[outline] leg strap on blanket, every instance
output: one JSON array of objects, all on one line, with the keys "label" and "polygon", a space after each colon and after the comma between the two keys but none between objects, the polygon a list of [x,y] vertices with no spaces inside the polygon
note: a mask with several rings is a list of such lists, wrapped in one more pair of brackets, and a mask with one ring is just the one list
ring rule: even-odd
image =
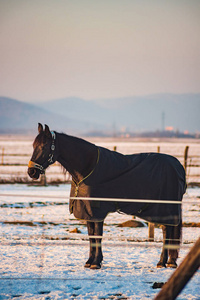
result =
[{"label": "leg strap on blanket", "polygon": [[149,204],[150,203],[146,203],[143,207],[138,210],[137,214],[140,214],[148,208]]}]

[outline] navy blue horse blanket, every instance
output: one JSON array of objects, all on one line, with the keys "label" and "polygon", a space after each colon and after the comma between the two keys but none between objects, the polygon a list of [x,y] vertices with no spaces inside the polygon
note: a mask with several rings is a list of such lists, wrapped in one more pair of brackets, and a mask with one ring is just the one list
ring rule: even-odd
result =
[{"label": "navy blue horse blanket", "polygon": [[[125,155],[99,147],[99,160],[92,174],[80,184],[77,197],[83,199],[70,200],[70,211],[76,218],[91,221],[100,221],[104,220],[108,213],[116,211],[131,215],[137,216],[150,222],[168,225],[178,225],[181,221],[181,204],[162,204],[159,200],[181,201],[186,188],[185,171],[180,162],[174,157],[169,155],[156,153],[145,153],[129,155]],[[141,199],[158,200],[158,203],[119,202],[115,201],[110,202],[104,201],[84,200],[84,197],[109,198],[132,199]],[[75,197],[76,184],[72,181],[70,197]]]}]

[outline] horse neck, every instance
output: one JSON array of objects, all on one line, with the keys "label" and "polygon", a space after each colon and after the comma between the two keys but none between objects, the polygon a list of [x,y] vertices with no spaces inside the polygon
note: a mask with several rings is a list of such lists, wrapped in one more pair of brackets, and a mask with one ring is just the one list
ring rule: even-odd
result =
[{"label": "horse neck", "polygon": [[71,136],[66,135],[57,133],[57,141],[59,154],[58,155],[58,161],[72,176],[75,181],[78,182],[80,181],[90,173],[95,166],[97,160],[98,152],[97,147],[93,144],[86,141],[82,139]]}]

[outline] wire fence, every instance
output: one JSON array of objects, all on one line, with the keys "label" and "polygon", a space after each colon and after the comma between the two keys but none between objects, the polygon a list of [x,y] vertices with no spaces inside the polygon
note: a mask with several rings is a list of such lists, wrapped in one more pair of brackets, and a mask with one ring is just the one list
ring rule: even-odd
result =
[{"label": "wire fence", "polygon": [[196,200],[184,200],[180,201],[178,200],[174,200],[150,199],[135,199],[115,198],[108,198],[88,197],[70,197],[66,196],[42,195],[20,194],[15,194],[9,193],[5,192],[7,193],[0,193],[0,197],[16,197],[23,198],[21,197],[28,198],[37,198],[52,199],[79,200],[95,201],[122,202],[133,202],[150,203],[173,204],[179,204],[183,203],[195,204],[199,204],[200,201]]},{"label": "wire fence", "polygon": [[[0,168],[1,174],[0,179],[0,183],[31,183],[32,181],[27,174],[27,169],[28,161],[32,154],[22,153],[12,153],[4,147],[0,149]],[[200,154],[194,154],[200,150],[195,150],[196,152],[190,154],[189,146],[185,146],[183,149],[183,154],[176,154],[178,153],[170,154],[178,158],[185,168],[186,172],[187,182],[191,186],[200,185]],[[59,163],[55,163],[46,172],[46,179],[47,180],[41,180],[41,184],[46,184],[46,181],[50,184],[71,182],[71,175],[67,172],[61,168]],[[160,146],[158,146],[156,151],[160,152]],[[116,150],[118,146],[113,146],[114,150]],[[132,146],[134,150],[135,144]],[[170,151],[165,151],[166,153]]]},{"label": "wire fence", "polygon": [[[108,202],[112,201],[115,202],[119,201],[120,202],[147,203],[166,204],[170,204],[174,205],[181,204],[181,201],[162,200],[142,199],[138,199],[100,198],[89,197],[85,198],[81,197],[77,197],[45,195],[17,194],[9,193],[0,193],[0,199],[3,197],[9,197],[13,198],[18,197],[22,198],[59,199],[66,199],[62,203],[64,205],[68,205],[70,199],[75,200],[98,201],[103,201]],[[156,243],[160,243],[162,240],[155,241],[154,238],[150,240],[156,242],[153,244],[149,243],[149,239],[144,240],[140,239],[134,239],[130,237],[115,237],[108,235],[104,236],[95,236],[95,238],[99,238],[104,240],[106,244],[109,244],[115,247],[124,246],[119,241],[124,242],[126,246],[147,247],[156,247]],[[63,244],[72,245],[83,245],[82,242],[87,240],[88,240],[94,236],[88,236],[82,234],[81,237],[77,234],[70,234],[70,237],[59,238],[64,240],[61,242],[53,240],[56,245],[65,245]],[[0,218],[0,223],[5,224],[28,225],[32,226],[53,225],[58,225],[63,223],[48,221],[14,221],[6,221]],[[36,238],[38,239],[42,237],[43,241],[12,241],[10,244],[12,246],[21,244],[22,245],[52,245],[53,241],[46,241],[51,237],[45,236],[43,231],[42,236],[34,236],[34,240]],[[191,201],[189,200],[182,200],[183,205],[188,204],[195,204],[200,205],[200,200],[195,200]],[[1,203],[0,207],[9,207],[9,203],[7,199],[6,203]],[[58,203],[49,201],[44,203],[46,205],[55,205]],[[0,245],[9,245],[8,241],[2,241]],[[81,243],[79,241],[79,244],[71,242],[72,239],[82,241]],[[188,248],[191,246],[188,244],[182,244],[181,248],[182,247]],[[180,245],[174,245],[176,249],[180,248]],[[114,246],[112,243],[113,239],[115,242]],[[171,247],[173,246],[165,245],[165,247]],[[13,209],[13,203],[10,203],[10,204]],[[181,242],[181,240],[177,240],[175,241]],[[32,208],[35,205],[31,204]],[[18,208],[17,204],[15,208]],[[58,202],[59,206],[61,203]]]}]

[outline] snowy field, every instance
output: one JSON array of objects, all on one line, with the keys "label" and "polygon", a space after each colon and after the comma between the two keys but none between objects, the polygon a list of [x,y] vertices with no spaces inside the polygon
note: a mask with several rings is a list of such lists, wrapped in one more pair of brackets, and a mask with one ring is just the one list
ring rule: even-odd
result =
[{"label": "snowy field", "polygon": [[[162,233],[160,228],[155,228],[155,242],[148,242],[148,227],[136,228],[119,227],[117,225],[130,219],[132,217],[116,213],[111,214],[106,218],[104,228],[103,250],[104,256],[102,270],[90,270],[84,268],[84,264],[88,258],[89,246],[86,227],[84,223],[75,219],[69,212],[68,198],[70,186],[66,184],[45,187],[22,184],[0,184],[0,191],[0,283],[0,299],[85,299],[153,299],[160,289],[152,289],[154,282],[166,282],[175,270],[169,269],[157,269],[156,265],[159,259],[162,245]],[[194,165],[199,163],[200,144],[199,140],[147,140],[125,140],[93,139],[96,144],[112,150],[116,146],[118,151],[124,154],[143,152],[157,152],[159,146],[161,152],[175,155],[183,164],[183,156],[185,148],[189,144],[189,164]],[[33,137],[0,136],[0,157],[2,165],[0,165],[0,178],[10,181],[20,178],[27,180],[27,165],[32,153]],[[190,222],[199,223],[200,199],[200,188],[188,188],[184,197],[183,208],[183,222]],[[182,261],[200,235],[200,227],[183,227],[183,235],[178,264]],[[200,299],[200,271],[198,271],[179,296],[178,299]],[[47,171],[47,182],[51,180],[65,179],[60,166],[52,166]],[[190,166],[187,171],[188,182],[200,182],[200,168]],[[79,233],[72,232],[78,230]]]},{"label": "snowy field", "polygon": [[[117,227],[118,224],[131,219],[130,216],[114,213],[109,215],[105,220],[103,245],[104,259],[102,269],[98,270],[85,269],[84,264],[88,257],[89,248],[86,227],[84,223],[75,219],[69,212],[68,200],[70,186],[66,184],[55,186],[40,187],[15,184],[0,185],[0,226],[1,230],[0,243],[0,299],[138,299],[153,299],[160,289],[152,289],[154,282],[166,282],[174,271],[173,269],[157,269],[156,265],[158,261],[162,245],[162,234],[159,228],[155,228],[155,242],[147,242],[148,236],[148,227],[134,228]],[[200,200],[200,188],[188,188],[183,200],[183,222],[199,222]],[[200,234],[200,228],[183,227],[183,236],[178,263],[182,261]],[[200,299],[200,271],[198,271],[179,296],[178,299]],[[73,229],[78,229],[80,233],[73,233]]]}]

